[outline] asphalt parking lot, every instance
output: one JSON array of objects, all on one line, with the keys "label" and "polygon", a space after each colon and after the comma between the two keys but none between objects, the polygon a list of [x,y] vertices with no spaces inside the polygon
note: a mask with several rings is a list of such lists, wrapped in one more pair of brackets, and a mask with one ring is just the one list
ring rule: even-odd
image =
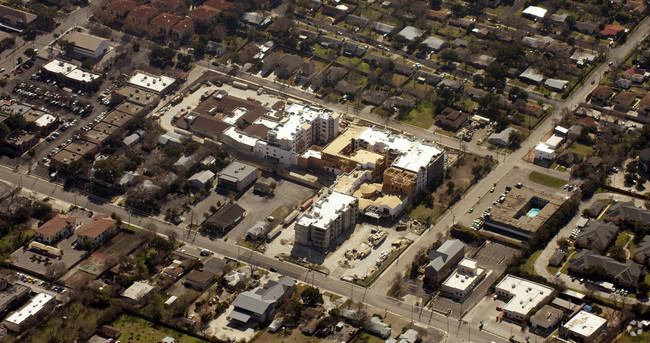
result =
[{"label": "asphalt parking lot", "polygon": [[245,218],[229,232],[225,236],[230,240],[237,240],[245,236],[248,229],[254,225],[259,221],[265,221],[267,217],[279,207],[282,206],[288,209],[289,214],[315,193],[314,189],[277,177],[266,177],[262,176],[258,181],[268,183],[275,182],[277,185],[273,196],[265,196],[259,195],[253,192],[253,187],[248,188],[242,196],[238,199],[236,203],[245,209],[247,213]]}]

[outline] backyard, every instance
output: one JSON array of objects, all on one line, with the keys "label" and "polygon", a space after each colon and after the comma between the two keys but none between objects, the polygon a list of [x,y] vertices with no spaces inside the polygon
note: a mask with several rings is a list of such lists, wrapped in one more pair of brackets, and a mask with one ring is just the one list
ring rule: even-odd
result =
[{"label": "backyard", "polygon": [[536,183],[553,188],[559,188],[566,184],[565,180],[560,179],[547,175],[534,171],[529,174],[529,180]]},{"label": "backyard", "polygon": [[111,325],[123,331],[120,337],[120,341],[127,343],[131,342],[135,343],[144,341],[159,342],[167,336],[173,337],[178,343],[195,343],[206,342],[206,341],[190,336],[181,333],[176,331],[159,326],[157,326],[153,323],[137,317],[129,315],[122,315]]}]

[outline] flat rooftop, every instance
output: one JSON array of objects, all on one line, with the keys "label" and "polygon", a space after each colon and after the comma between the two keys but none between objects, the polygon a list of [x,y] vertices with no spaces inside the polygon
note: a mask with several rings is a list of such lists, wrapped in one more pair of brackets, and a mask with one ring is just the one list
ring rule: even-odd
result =
[{"label": "flat rooftop", "polygon": [[129,85],[157,93],[162,93],[176,81],[176,79],[172,77],[162,75],[160,76],[155,76],[141,71],[137,71],[128,81]]},{"label": "flat rooftop", "polygon": [[607,321],[606,319],[582,310],[572,318],[565,324],[563,326],[567,329],[574,333],[584,337],[588,337],[592,335],[595,331],[601,328]]},{"label": "flat rooftop", "polygon": [[308,227],[312,225],[316,227],[324,229],[328,228],[330,223],[338,217],[340,212],[357,200],[352,196],[337,192],[332,192],[332,193],[321,198],[315,203],[312,209],[309,213],[303,215],[298,219],[298,223],[303,226]]},{"label": "flat rooftop", "polygon": [[550,287],[524,279],[511,275],[507,275],[496,287],[496,290],[510,294],[510,301],[505,305],[504,310],[519,314],[523,317],[527,315],[532,309],[536,307],[550,297],[554,289]]},{"label": "flat rooftop", "polygon": [[453,289],[458,290],[463,292],[473,285],[475,281],[483,276],[486,271],[482,268],[478,268],[476,265],[476,261],[464,258],[459,264],[461,267],[461,263],[465,263],[466,267],[470,269],[476,270],[476,272],[472,272],[464,268],[457,268],[442,284]]},{"label": "flat rooftop", "polygon": [[288,115],[287,119],[268,132],[274,135],[278,139],[293,139],[295,135],[299,132],[301,128],[305,129],[305,125],[310,125],[318,119],[328,119],[332,117],[338,116],[338,114],[330,110],[311,106],[300,103],[294,103],[284,110]]},{"label": "flat rooftop", "polygon": [[141,89],[128,85],[112,91],[118,94],[127,98],[126,100],[141,105],[146,106],[152,103],[157,100],[157,95],[153,92]]},{"label": "flat rooftop", "polygon": [[137,115],[144,109],[143,106],[137,104],[126,102],[125,102],[115,108],[114,111],[118,111],[132,115]]},{"label": "flat rooftop", "polygon": [[25,320],[38,313],[43,310],[44,306],[53,300],[55,296],[45,293],[39,293],[33,298],[24,306],[20,309],[13,313],[4,320],[17,325],[19,325]]},{"label": "flat rooftop", "polygon": [[514,188],[506,195],[503,203],[497,203],[493,208],[491,215],[487,222],[502,226],[509,227],[530,234],[536,232],[543,223],[560,207],[564,200],[550,193],[528,187]]},{"label": "flat rooftop", "polygon": [[112,111],[106,115],[102,121],[102,123],[108,123],[116,126],[121,127],[127,123],[134,118],[134,117],[126,113],[119,111]]}]

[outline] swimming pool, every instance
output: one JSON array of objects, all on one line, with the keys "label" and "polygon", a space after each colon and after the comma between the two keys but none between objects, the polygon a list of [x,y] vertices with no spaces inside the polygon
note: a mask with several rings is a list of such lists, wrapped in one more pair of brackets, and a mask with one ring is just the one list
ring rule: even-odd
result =
[{"label": "swimming pool", "polygon": [[533,217],[535,217],[540,211],[540,209],[536,208],[534,208],[530,210],[527,215],[532,218]]}]

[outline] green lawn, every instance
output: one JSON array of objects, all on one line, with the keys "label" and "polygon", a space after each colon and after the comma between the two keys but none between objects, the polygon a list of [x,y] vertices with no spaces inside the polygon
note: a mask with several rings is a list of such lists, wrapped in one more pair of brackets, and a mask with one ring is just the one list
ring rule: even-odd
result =
[{"label": "green lawn", "polygon": [[633,337],[626,333],[621,338],[616,341],[616,343],[643,343],[650,342],[650,332],[644,332],[640,335],[635,337]]},{"label": "green lawn", "polygon": [[251,342],[256,343],[272,343],[293,342],[300,343],[315,342],[319,342],[323,339],[316,336],[307,336],[302,334],[299,330],[295,329],[293,330],[287,331],[283,334],[282,330],[272,334],[265,330],[254,338]]},{"label": "green lawn", "polygon": [[534,269],[534,264],[538,257],[539,257],[543,250],[541,249],[532,254],[527,261],[522,267],[523,271],[527,272],[533,275],[537,275],[537,274]]},{"label": "green lawn", "polygon": [[354,343],[362,343],[360,342],[367,343],[382,343],[386,342],[386,341],[378,337],[365,332],[356,337],[352,340],[349,342]]},{"label": "green lawn", "polygon": [[120,337],[120,341],[127,343],[133,342],[133,343],[146,341],[153,342],[159,342],[167,336],[174,337],[178,343],[194,343],[207,342],[200,339],[182,334],[182,333],[162,327],[154,328],[154,324],[138,317],[127,315],[122,315],[111,325],[123,331]]},{"label": "green lawn", "polygon": [[560,179],[547,175],[534,171],[529,174],[529,180],[539,184],[554,188],[559,188],[566,184],[565,180]]},{"label": "green lawn", "polygon": [[582,155],[586,157],[588,157],[592,155],[594,151],[595,150],[591,147],[578,143],[573,143],[569,149],[571,151]]},{"label": "green lawn", "polygon": [[422,103],[407,114],[402,120],[404,122],[420,127],[427,129],[435,122],[433,115],[434,115],[434,109],[432,105],[428,103]]}]

